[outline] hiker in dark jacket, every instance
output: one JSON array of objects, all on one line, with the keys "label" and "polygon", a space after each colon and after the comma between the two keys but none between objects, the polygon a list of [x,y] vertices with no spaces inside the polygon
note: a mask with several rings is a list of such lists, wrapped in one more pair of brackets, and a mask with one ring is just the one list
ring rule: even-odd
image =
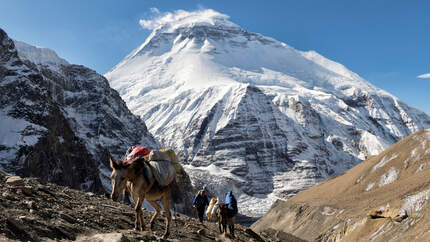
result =
[{"label": "hiker in dark jacket", "polygon": [[234,217],[238,212],[237,201],[232,192],[233,191],[229,191],[226,196],[225,203],[226,204],[228,205],[227,210],[228,208],[228,217]]},{"label": "hiker in dark jacket", "polygon": [[203,222],[203,217],[205,209],[205,206],[208,206],[209,204],[208,198],[207,198],[205,190],[200,190],[193,200],[193,207],[197,209],[200,222]]}]

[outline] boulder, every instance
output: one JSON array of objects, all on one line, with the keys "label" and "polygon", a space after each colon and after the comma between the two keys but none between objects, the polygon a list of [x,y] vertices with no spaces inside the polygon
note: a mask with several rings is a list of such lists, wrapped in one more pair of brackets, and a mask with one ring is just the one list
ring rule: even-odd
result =
[{"label": "boulder", "polygon": [[205,236],[206,234],[206,233],[205,229],[201,228],[203,229],[199,229],[197,232],[197,234],[202,235],[200,236]]},{"label": "boulder", "polygon": [[33,188],[30,186],[20,186],[16,187],[16,188],[22,191],[22,193],[28,196],[32,196],[34,193]]},{"label": "boulder", "polygon": [[86,236],[78,238],[77,239],[76,241],[81,242],[125,242],[129,241],[124,235],[123,233],[105,233],[101,234],[97,234],[90,236]]},{"label": "boulder", "polygon": [[7,177],[6,183],[7,185],[12,186],[23,186],[24,184],[24,182],[22,178],[18,176],[12,176],[8,178]]},{"label": "boulder", "polygon": [[403,209],[401,209],[397,215],[392,219],[397,222],[401,222],[402,221],[408,217],[407,211]]},{"label": "boulder", "polygon": [[250,228],[246,228],[245,231],[248,235],[249,235],[256,241],[264,241],[258,234],[251,229]]}]

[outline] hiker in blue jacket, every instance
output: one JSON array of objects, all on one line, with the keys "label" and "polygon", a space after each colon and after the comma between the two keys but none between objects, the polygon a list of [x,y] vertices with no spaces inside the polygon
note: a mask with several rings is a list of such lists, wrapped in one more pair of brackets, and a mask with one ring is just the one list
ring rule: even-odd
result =
[{"label": "hiker in blue jacket", "polygon": [[228,205],[227,210],[228,208],[228,217],[234,217],[238,212],[237,201],[232,192],[233,191],[229,191],[226,196],[225,203],[226,204]]},{"label": "hiker in blue jacket", "polygon": [[207,198],[205,190],[203,189],[204,190],[200,190],[193,200],[193,207],[197,209],[200,222],[203,222],[203,217],[205,209],[205,206],[208,206],[209,204],[208,198]]}]

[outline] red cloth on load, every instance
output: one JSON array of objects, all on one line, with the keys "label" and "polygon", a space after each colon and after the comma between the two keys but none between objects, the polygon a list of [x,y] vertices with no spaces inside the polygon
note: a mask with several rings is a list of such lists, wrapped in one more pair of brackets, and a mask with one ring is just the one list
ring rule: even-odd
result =
[{"label": "red cloth on load", "polygon": [[137,157],[149,155],[150,151],[147,147],[141,146],[136,146],[138,147],[134,147],[134,148],[127,156],[127,160],[131,160]]}]

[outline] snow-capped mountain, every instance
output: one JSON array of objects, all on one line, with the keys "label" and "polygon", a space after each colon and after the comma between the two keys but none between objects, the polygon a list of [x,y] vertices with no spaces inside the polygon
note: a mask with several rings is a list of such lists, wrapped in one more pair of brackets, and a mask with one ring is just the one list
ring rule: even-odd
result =
[{"label": "snow-capped mountain", "polygon": [[26,176],[37,176],[49,181],[86,190],[111,192],[109,174],[108,157],[120,158],[130,145],[145,145],[151,148],[158,148],[159,145],[148,131],[143,120],[130,112],[117,92],[109,87],[107,80],[101,75],[83,66],[70,64],[56,55],[54,51],[11,40],[1,29],[0,76],[1,99],[0,114],[0,169],[10,173]]},{"label": "snow-capped mountain", "polygon": [[132,111],[144,119],[150,132],[165,146],[174,148],[180,152],[195,186],[206,184],[210,191],[220,195],[231,189],[239,196],[239,212],[250,215],[262,215],[276,199],[284,199],[329,177],[343,172],[369,156],[376,155],[390,145],[413,132],[430,126],[430,117],[421,111],[407,105],[392,95],[374,86],[342,65],[326,58],[313,51],[305,52],[297,50],[277,40],[247,31],[229,21],[227,16],[211,10],[203,10],[194,12],[179,11],[151,20],[141,20],[142,26],[154,28],[145,42],[105,75],[112,87],[118,91]]}]

